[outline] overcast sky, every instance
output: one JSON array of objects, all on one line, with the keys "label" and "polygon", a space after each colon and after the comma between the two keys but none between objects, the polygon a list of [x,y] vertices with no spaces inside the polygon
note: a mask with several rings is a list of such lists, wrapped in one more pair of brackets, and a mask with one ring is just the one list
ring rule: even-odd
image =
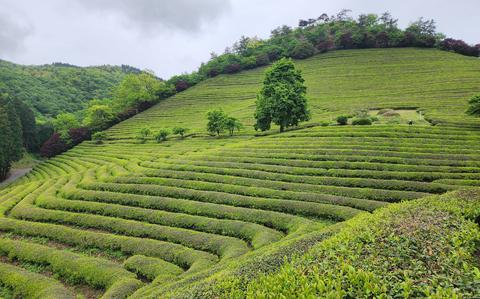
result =
[{"label": "overcast sky", "polygon": [[354,16],[363,13],[380,13],[387,11],[400,20],[399,24],[403,27],[422,16],[435,19],[439,30],[448,36],[465,40],[470,43],[480,43],[480,32],[477,25],[480,15],[480,0],[270,0],[40,0],[0,0],[0,58],[23,64],[42,64],[54,62],[65,62],[77,65],[127,64],[144,69],[152,69],[159,77],[168,78],[172,75],[195,70],[202,61],[208,60],[210,51],[220,53],[242,35],[266,38],[272,29],[283,24],[296,26],[300,18],[317,17],[325,12],[331,15],[344,8],[352,9]]}]

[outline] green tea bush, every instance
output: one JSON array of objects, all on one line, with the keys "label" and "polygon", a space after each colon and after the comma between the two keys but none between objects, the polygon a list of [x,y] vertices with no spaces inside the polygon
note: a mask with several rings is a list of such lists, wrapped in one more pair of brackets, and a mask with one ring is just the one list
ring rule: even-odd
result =
[{"label": "green tea bush", "polygon": [[183,273],[183,269],[161,260],[157,258],[153,258],[141,255],[136,255],[129,258],[125,261],[124,266],[127,270],[139,274],[144,277],[151,281],[160,276],[162,280],[163,279],[173,278]]},{"label": "green tea bush", "polygon": [[339,116],[336,118],[337,124],[342,125],[346,125],[348,122],[348,117],[343,115],[341,116]]},{"label": "green tea bush", "polygon": [[56,299],[58,298],[73,299],[77,297],[72,291],[67,289],[59,282],[51,278],[48,278],[42,275],[30,272],[18,267],[10,265],[4,263],[0,263],[0,283],[5,286],[13,290],[14,296],[20,298],[35,298]]},{"label": "green tea bush", "polygon": [[467,297],[472,298],[480,296],[480,283],[477,278],[479,271],[473,258],[480,235],[479,227],[472,221],[479,216],[479,191],[462,191],[438,197],[428,198],[414,202],[395,205],[378,211],[372,215],[365,214],[348,222],[346,227],[337,235],[317,245],[305,256],[284,266],[275,274],[263,277],[251,283],[245,295],[250,298],[272,298],[297,296],[314,297],[323,297],[329,295],[344,297],[413,297],[452,298]]},{"label": "green tea bush", "polygon": [[97,144],[101,144],[107,139],[108,135],[106,132],[102,131],[103,132],[97,132],[92,135],[92,141]]},{"label": "green tea bush", "polygon": [[357,118],[352,120],[352,125],[372,125],[372,120],[369,118]]}]

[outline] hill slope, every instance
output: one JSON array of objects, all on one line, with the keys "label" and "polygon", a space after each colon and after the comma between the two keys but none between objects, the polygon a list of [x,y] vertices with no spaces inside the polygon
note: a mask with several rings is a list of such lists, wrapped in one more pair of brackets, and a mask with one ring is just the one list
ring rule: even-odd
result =
[{"label": "hill slope", "polygon": [[[480,91],[480,65],[477,58],[467,57],[439,50],[406,48],[382,50],[380,49],[336,51],[296,62],[296,66],[302,70],[308,89],[307,93],[312,110],[312,122],[331,121],[339,115],[351,113],[358,109],[379,108],[417,108],[423,111],[424,116],[432,122],[452,125],[480,127],[480,119],[464,115],[468,99]],[[249,130],[253,132],[253,115],[256,95],[260,89],[265,69],[261,68],[243,72],[240,75],[223,75],[206,81],[190,89],[164,101],[155,107],[110,130],[117,138],[132,136],[129,131],[130,127],[136,128],[142,123],[154,128],[169,127],[181,124],[202,132],[206,124],[205,114],[208,110],[219,107],[241,119]]]},{"label": "hill slope", "polygon": [[[311,127],[279,134],[255,137],[251,128],[232,138],[217,138],[204,135],[204,113],[215,107],[222,107],[249,125],[253,123],[254,96],[261,85],[262,69],[210,79],[110,129],[108,142],[101,145],[85,142],[66,153],[38,165],[27,177],[0,191],[0,281],[6,292],[14,291],[26,297],[42,292],[63,298],[72,298],[78,293],[93,297],[103,294],[104,298],[213,297],[245,297],[247,288],[255,293],[273,281],[283,281],[275,276],[247,285],[260,274],[277,271],[287,258],[333,242],[349,242],[335,236],[346,236],[352,224],[374,217],[370,212],[379,210],[390,215],[403,208],[408,211],[409,206],[398,207],[395,203],[477,186],[480,178],[480,137],[477,119],[462,116],[467,98],[480,91],[480,64],[478,60],[433,50],[396,49],[390,50],[340,51],[318,56],[298,63],[306,76],[313,116]],[[399,108],[400,117],[394,123],[385,118],[372,127],[338,126],[322,126],[314,124],[342,114],[369,108]],[[151,140],[139,145],[133,138],[145,124],[155,129],[183,125],[192,129],[195,138],[176,139],[158,144]],[[463,254],[461,262],[471,263],[475,244],[458,234]],[[405,125],[406,120],[418,114],[411,107],[421,108],[426,117],[443,125],[433,127],[419,115],[414,126]],[[478,208],[464,210],[470,220],[478,217]],[[427,278],[434,280],[444,274],[434,270]],[[479,234],[478,227],[469,225],[470,235]],[[439,265],[451,256],[439,254]],[[441,241],[431,239],[433,248]],[[456,218],[465,212],[453,211]],[[37,282],[34,287],[27,282],[33,279]],[[477,195],[471,195],[472,202],[477,202]],[[441,206],[443,197],[434,202]],[[458,292],[465,292],[460,284]]]},{"label": "hill slope", "polygon": [[140,70],[126,66],[119,67],[115,66],[80,67],[62,64],[56,64],[37,66],[28,66],[20,65],[0,60],[0,93],[7,93],[21,100],[32,108],[39,115],[50,117],[62,112],[73,112],[82,109],[85,102],[94,98],[104,98],[109,96],[112,88],[118,84],[128,72],[137,72]]}]

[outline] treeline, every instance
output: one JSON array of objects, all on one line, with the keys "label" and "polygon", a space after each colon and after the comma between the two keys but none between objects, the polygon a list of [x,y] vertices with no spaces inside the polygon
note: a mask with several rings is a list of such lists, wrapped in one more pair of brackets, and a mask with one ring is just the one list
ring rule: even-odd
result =
[{"label": "treeline", "polygon": [[33,111],[26,105],[18,99],[14,99],[6,95],[0,95],[0,177],[0,181],[6,178],[10,170],[12,163],[21,159],[25,151],[33,152],[38,149],[39,143],[43,141],[38,139],[41,137],[41,128],[37,128]]},{"label": "treeline", "polygon": [[338,49],[357,49],[403,47],[413,47],[436,48],[470,56],[479,56],[480,50],[480,45],[472,46],[460,40],[446,39],[444,35],[436,31],[435,21],[421,19],[410,24],[407,28],[402,30],[398,26],[398,20],[393,18],[389,13],[385,13],[380,16],[375,14],[362,14],[356,20],[349,15],[350,10],[343,10],[336,15],[330,16],[323,14],[316,18],[305,20],[300,20],[297,28],[282,26],[274,29],[268,39],[243,37],[230,48],[227,48],[223,54],[219,55],[212,53],[211,59],[206,63],[202,64],[196,72],[172,77],[168,82],[175,86],[177,91],[182,91],[207,78],[214,77],[220,74],[229,74],[266,65],[283,58],[305,59],[316,54]]},{"label": "treeline", "polygon": [[76,113],[62,113],[52,120],[50,125],[53,129],[51,136],[43,144],[40,149],[40,154],[44,157],[52,157],[61,153],[69,149],[85,140],[89,140],[94,134],[96,141],[101,135],[104,140],[106,134],[100,135],[98,133],[149,108],[161,100],[169,97],[176,93],[174,86],[159,79],[152,74],[147,72],[142,72],[138,74],[129,74],[113,89],[112,96],[108,98],[97,99],[93,99],[88,102],[86,108]]},{"label": "treeline", "polygon": [[81,67],[59,62],[48,65],[34,66],[24,66],[0,60],[0,94],[7,94],[22,101],[32,109],[39,121],[45,121],[63,112],[74,112],[83,109],[85,104],[93,98],[102,98],[109,97],[112,91],[123,79],[127,74],[139,74],[140,70],[126,65],[118,66],[111,66]]}]

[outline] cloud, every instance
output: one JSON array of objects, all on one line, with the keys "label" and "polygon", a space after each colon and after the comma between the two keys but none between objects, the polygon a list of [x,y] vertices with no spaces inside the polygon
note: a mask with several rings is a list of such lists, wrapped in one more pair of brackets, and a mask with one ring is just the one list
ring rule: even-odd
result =
[{"label": "cloud", "polygon": [[14,54],[24,49],[24,42],[27,37],[32,33],[33,29],[30,25],[22,24],[17,22],[13,19],[7,15],[0,13],[0,54],[1,56]]},{"label": "cloud", "polygon": [[144,32],[151,32],[160,29],[178,29],[188,32],[195,32],[200,31],[203,25],[217,19],[226,12],[230,11],[230,0],[77,0],[78,3],[89,9],[109,15],[113,15],[120,16],[129,25],[133,25]]}]

